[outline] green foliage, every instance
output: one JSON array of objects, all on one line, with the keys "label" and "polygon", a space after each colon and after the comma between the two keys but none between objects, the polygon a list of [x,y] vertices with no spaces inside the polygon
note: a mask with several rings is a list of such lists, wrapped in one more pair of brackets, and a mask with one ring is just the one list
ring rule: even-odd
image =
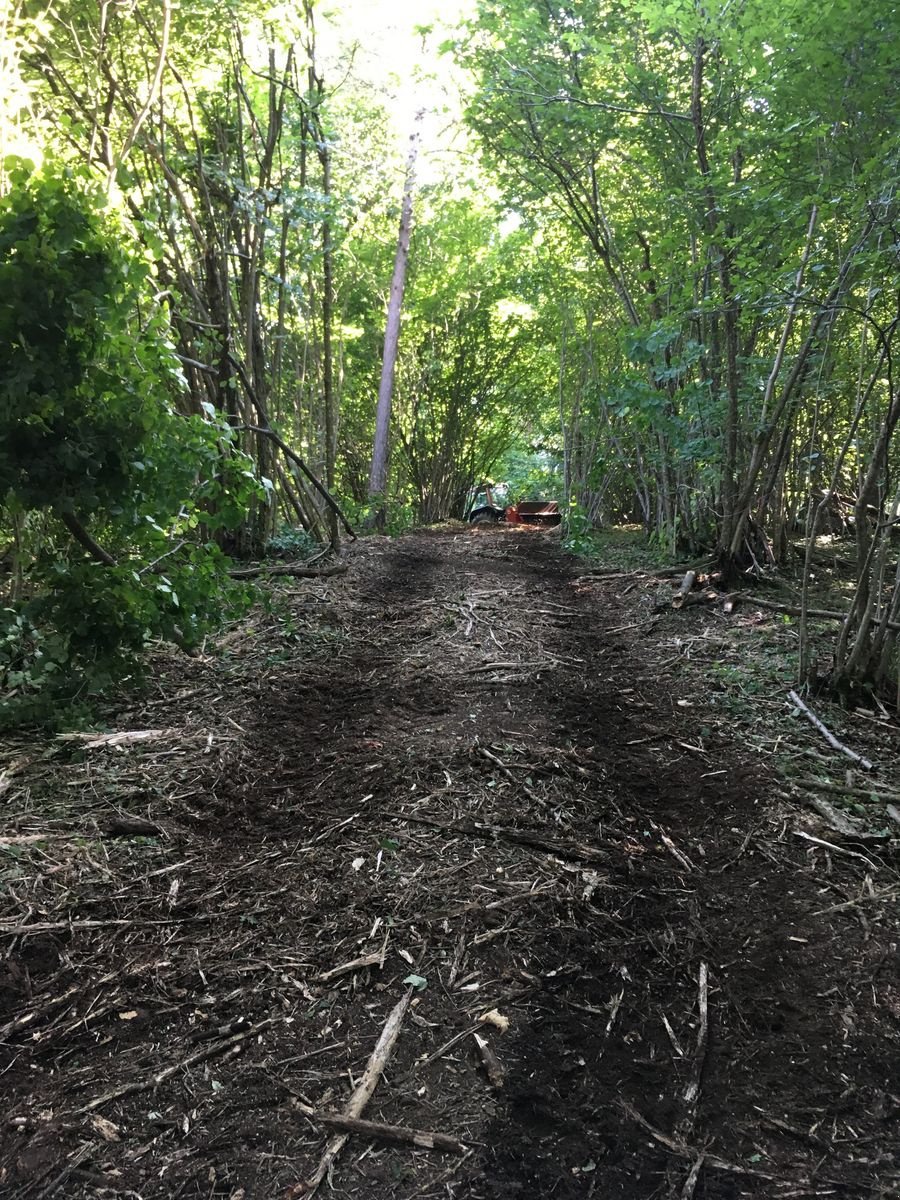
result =
[{"label": "green foliage", "polygon": [[268,540],[265,548],[267,556],[285,558],[293,560],[303,560],[311,557],[321,549],[320,545],[304,529],[289,525],[282,525],[273,537]]},{"label": "green foliage", "polygon": [[562,464],[558,453],[548,449],[538,449],[517,445],[506,453],[495,468],[495,476],[506,483],[508,487],[507,494],[510,504],[521,500],[554,500],[562,502],[563,482]]},{"label": "green foliage", "polygon": [[[886,253],[885,230],[894,223],[900,108],[891,49],[900,34],[900,15],[890,6],[872,14],[847,0],[829,2],[826,17],[806,4],[753,0],[712,8],[667,0],[577,0],[565,6],[535,5],[525,0],[480,0],[476,14],[450,48],[474,80],[466,115],[509,206],[540,228],[547,251],[547,291],[559,312],[560,403],[577,491],[593,511],[597,482],[617,497],[626,481],[664,540],[731,540],[738,497],[780,477],[769,461],[748,480],[753,447],[776,406],[816,313],[822,310],[848,249],[875,212],[878,224],[841,286],[857,293],[818,330],[818,341],[782,419],[797,422],[797,439],[830,437],[833,425],[806,419],[807,402],[833,400],[847,428],[857,360],[842,328],[868,308],[882,328],[894,329],[896,264]],[[794,291],[814,204],[817,211],[805,279],[773,398],[762,404]],[[604,480],[592,479],[592,461],[603,464]],[[757,501],[743,498],[742,520]],[[775,437],[770,456],[788,443]]]},{"label": "green foliage", "polygon": [[571,553],[581,556],[590,556],[595,550],[595,541],[593,523],[587,515],[573,503],[564,516],[564,535],[563,546]]},{"label": "green foliage", "polygon": [[[101,686],[129,669],[149,638],[167,638],[189,648],[198,644],[228,610],[246,603],[248,592],[227,580],[227,560],[211,539],[213,532],[239,523],[251,498],[262,495],[249,461],[232,447],[233,433],[209,407],[200,415],[180,415],[172,402],[182,384],[164,313],[153,303],[149,265],[123,248],[127,233],[84,177],[52,163],[38,172],[25,163],[12,166],[10,192],[0,200],[0,496],[9,519],[19,531],[17,558],[18,583],[0,622],[0,668],[8,693],[0,709],[0,719],[35,717],[53,699]],[[29,541],[27,516],[38,513],[50,515],[49,536]],[[69,536],[74,526],[94,548],[88,553]]]}]

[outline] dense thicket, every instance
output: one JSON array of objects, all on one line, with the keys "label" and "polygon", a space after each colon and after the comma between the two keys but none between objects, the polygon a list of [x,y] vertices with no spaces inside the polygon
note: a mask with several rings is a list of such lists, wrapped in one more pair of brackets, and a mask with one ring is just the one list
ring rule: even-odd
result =
[{"label": "dense thicket", "polygon": [[900,402],[893,364],[898,318],[897,176],[900,158],[897,48],[900,14],[893,3],[863,9],[848,0],[812,5],[751,0],[723,5],[595,0],[559,5],[484,1],[456,51],[477,80],[467,113],[510,202],[560,245],[560,401],[572,485],[592,516],[630,492],[635,516],[669,546],[715,547],[728,578],[784,561],[792,534],[805,525],[811,538],[838,519],[843,497],[850,497],[861,581],[839,645],[837,677],[877,677],[891,654],[888,622],[896,618],[900,592],[887,576],[889,526],[897,512],[898,450],[893,438]]},{"label": "dense thicket", "polygon": [[[381,98],[354,74],[355,51],[349,34],[322,66],[312,5],[273,21],[264,5],[92,5],[68,0],[42,11],[30,5],[13,12],[4,44],[1,195],[5,196],[2,256],[3,415],[7,433],[0,466],[7,569],[5,683],[19,701],[51,671],[79,662],[101,681],[98,664],[154,635],[193,644],[224,603],[221,554],[258,555],[272,542],[284,548],[337,541],[343,529],[328,493],[339,493],[350,516],[364,518],[386,298],[402,182],[398,149]],[[491,202],[458,170],[417,199],[409,302],[404,313],[388,499],[394,520],[460,516],[470,482],[490,469],[540,404],[526,323],[502,310],[521,265],[497,232]],[[194,586],[174,576],[190,560]],[[54,618],[48,607],[48,570],[53,573]],[[62,621],[71,631],[47,653]],[[47,167],[29,177],[28,158]]]}]

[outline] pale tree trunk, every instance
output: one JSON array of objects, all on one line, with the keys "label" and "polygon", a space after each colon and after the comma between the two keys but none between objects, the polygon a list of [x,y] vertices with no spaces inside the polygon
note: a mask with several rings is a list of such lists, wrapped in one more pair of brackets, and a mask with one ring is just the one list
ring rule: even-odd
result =
[{"label": "pale tree trunk", "polygon": [[400,323],[411,232],[415,165],[419,146],[420,134],[418,126],[424,113],[420,112],[416,119],[416,128],[411,137],[402,202],[398,242],[389,299],[384,342],[383,361],[376,416],[376,426],[369,480],[369,499],[377,504],[377,511],[372,518],[372,523],[380,527],[384,525],[389,438],[394,376],[399,341]]}]

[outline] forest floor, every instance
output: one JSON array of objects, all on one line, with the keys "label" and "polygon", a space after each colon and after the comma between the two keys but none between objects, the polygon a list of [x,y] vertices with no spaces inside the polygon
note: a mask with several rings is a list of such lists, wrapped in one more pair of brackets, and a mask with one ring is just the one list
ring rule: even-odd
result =
[{"label": "forest floor", "polygon": [[[900,1196],[900,977],[897,970],[898,843],[878,827],[874,841],[835,833],[785,774],[785,760],[847,789],[846,765],[787,702],[790,625],[772,611],[658,608],[677,582],[640,569],[597,575],[563,553],[554,534],[457,529],[351,545],[345,575],[273,585],[273,600],[197,661],[160,651],[151,689],[104,714],[111,736],[8,739],[4,747],[0,991],[0,1195],[10,1198],[286,1198],[308,1195],[333,1129],[318,1116],[344,1112],[378,1045],[397,1039],[362,1119],[446,1135],[463,1145],[442,1151],[357,1130],[334,1156],[320,1190],[339,1198],[584,1199]],[[900,779],[900,726],[876,708],[842,715],[842,739],[879,762],[879,788]],[[886,806],[867,783],[856,790],[869,817]],[[764,646],[772,675],[746,667]]]}]

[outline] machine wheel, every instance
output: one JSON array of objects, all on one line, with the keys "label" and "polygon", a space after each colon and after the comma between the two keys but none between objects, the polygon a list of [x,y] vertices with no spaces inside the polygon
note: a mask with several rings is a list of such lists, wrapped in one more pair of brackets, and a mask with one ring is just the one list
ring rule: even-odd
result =
[{"label": "machine wheel", "polygon": [[472,514],[469,519],[469,523],[473,525],[495,525],[499,523],[499,517],[493,512],[489,510],[481,510]]}]

